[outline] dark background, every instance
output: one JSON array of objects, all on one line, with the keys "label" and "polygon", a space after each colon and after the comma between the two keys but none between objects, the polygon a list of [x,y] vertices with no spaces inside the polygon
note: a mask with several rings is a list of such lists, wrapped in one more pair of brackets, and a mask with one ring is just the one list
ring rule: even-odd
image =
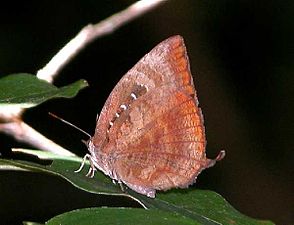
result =
[{"label": "dark background", "polygon": [[[94,132],[96,113],[100,111],[107,97],[121,76],[158,43],[166,38],[175,34],[181,34],[185,39],[200,103],[204,114],[208,145],[206,154],[212,159],[220,149],[226,149],[227,155],[225,159],[199,176],[196,187],[216,191],[224,197],[237,209],[248,216],[271,220],[278,224],[294,224],[293,173],[293,113],[294,91],[293,45],[294,1],[236,1],[230,0],[207,1],[186,0],[176,1],[171,0],[147,14],[124,26],[112,34],[99,39],[86,48],[68,65],[61,72],[55,82],[56,86],[63,86],[79,79],[87,79],[91,87],[84,90],[74,99],[59,99],[50,101],[27,111],[24,116],[24,120],[38,130],[61,145],[82,156],[87,150],[80,140],[86,138],[81,133],[49,117],[46,112],[50,111],[74,123],[90,133]],[[81,28],[89,23],[95,23],[124,8],[134,1],[116,0],[100,1],[88,0],[71,2],[63,1],[28,1],[12,2],[7,6],[2,5],[0,9],[0,76],[21,72],[35,73],[46,64],[57,51],[74,36]],[[59,178],[37,174],[0,171],[0,224],[17,224],[24,220],[43,222],[56,215],[77,208],[95,206],[128,206],[132,205],[126,198],[116,202],[108,197],[102,197],[82,192]],[[13,157],[9,152],[11,147],[30,147],[16,142],[11,138],[0,133],[0,151],[3,157]]]}]

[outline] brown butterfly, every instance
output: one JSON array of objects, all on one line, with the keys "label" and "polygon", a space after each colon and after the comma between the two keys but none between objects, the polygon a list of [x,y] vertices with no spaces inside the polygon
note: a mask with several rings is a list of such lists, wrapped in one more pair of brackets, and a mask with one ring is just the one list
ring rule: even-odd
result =
[{"label": "brown butterfly", "polygon": [[89,159],[91,165],[88,175],[93,176],[97,168],[112,179],[124,184],[133,190],[154,199],[156,190],[167,190],[173,188],[186,188],[195,182],[199,173],[204,169],[212,166],[224,157],[225,152],[221,151],[215,159],[207,159],[205,152],[206,144],[205,131],[202,113],[198,105],[198,101],[190,69],[189,62],[184,42],[182,36],[173,36],[160,43],[140,60],[134,67],[125,74],[112,91],[105,104],[98,119],[94,135],[88,142],[88,147],[90,154],[85,155],[84,160]]}]

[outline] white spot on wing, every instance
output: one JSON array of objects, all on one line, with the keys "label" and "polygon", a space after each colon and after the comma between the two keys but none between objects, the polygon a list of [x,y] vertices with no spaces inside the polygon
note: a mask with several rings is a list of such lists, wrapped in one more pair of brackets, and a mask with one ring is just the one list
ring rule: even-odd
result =
[{"label": "white spot on wing", "polygon": [[148,86],[143,84],[140,84],[140,86],[145,88],[148,93]]},{"label": "white spot on wing", "polygon": [[128,109],[127,108],[127,106],[123,104],[119,106],[121,107],[120,108],[124,110]]},{"label": "white spot on wing", "polygon": [[131,97],[135,100],[137,99],[137,96],[133,93],[131,93]]}]

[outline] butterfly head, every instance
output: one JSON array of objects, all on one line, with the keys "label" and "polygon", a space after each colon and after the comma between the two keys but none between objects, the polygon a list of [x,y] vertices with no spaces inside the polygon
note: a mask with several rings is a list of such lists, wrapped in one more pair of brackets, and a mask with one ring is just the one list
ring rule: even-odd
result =
[{"label": "butterfly head", "polygon": [[84,141],[87,146],[88,150],[90,154],[86,154],[85,158],[89,159],[90,163],[90,171],[88,174],[92,172],[94,173],[97,169],[101,171],[106,175],[112,177],[110,178],[116,179],[116,175],[114,175],[112,168],[108,160],[108,157],[100,151],[102,150],[94,144],[94,139],[92,136],[88,141]]}]

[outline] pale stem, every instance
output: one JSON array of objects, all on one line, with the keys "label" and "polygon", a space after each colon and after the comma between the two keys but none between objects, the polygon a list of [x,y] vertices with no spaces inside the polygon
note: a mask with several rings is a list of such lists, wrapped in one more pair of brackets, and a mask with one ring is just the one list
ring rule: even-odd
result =
[{"label": "pale stem", "polygon": [[7,134],[12,136],[18,141],[32,145],[37,148],[40,149],[51,152],[61,155],[68,156],[74,156],[74,154],[58,145],[44,136],[34,129],[27,124],[20,120],[19,121],[15,121],[7,123],[0,124],[0,131]]},{"label": "pale stem", "polygon": [[149,11],[157,6],[167,0],[142,0],[135,3],[124,10],[111,16],[104,20],[94,25],[90,24],[86,26],[69,42],[54,56],[44,68],[40,69],[37,73],[37,77],[45,80],[49,82],[52,82],[54,78],[63,67],[78,53],[86,46],[90,43],[97,38],[108,34],[141,15]]}]

